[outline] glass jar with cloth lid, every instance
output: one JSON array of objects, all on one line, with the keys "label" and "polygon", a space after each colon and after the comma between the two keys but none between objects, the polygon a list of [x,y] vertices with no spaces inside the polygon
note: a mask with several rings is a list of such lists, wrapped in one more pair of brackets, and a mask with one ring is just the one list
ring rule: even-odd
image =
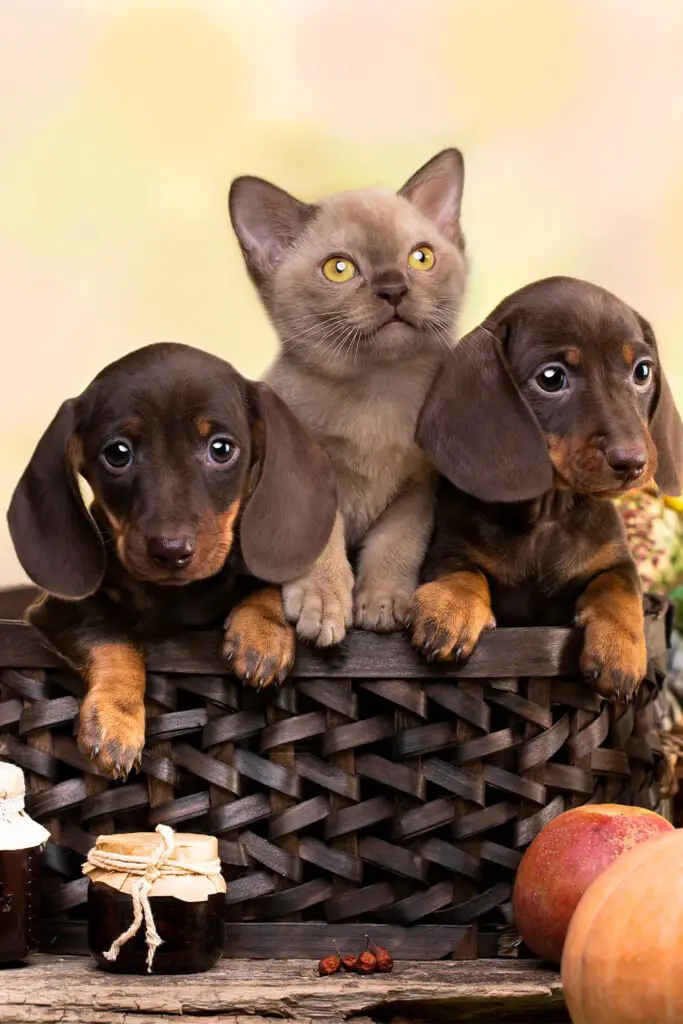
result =
[{"label": "glass jar with cloth lid", "polygon": [[223,946],[223,927],[226,884],[221,873],[217,841],[213,836],[176,833],[168,826],[159,825],[154,833],[137,833],[99,836],[82,870],[90,879],[88,899],[88,925],[89,947],[99,968],[122,973],[178,974],[206,971],[219,960]]}]

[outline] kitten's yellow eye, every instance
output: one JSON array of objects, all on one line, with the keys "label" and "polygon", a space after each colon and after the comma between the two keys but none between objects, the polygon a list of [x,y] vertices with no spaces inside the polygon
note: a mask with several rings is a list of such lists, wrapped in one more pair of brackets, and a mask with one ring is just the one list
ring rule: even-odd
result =
[{"label": "kitten's yellow eye", "polygon": [[435,255],[432,249],[426,245],[422,245],[411,252],[408,258],[409,265],[412,269],[424,271],[430,270],[434,266],[435,260]]},{"label": "kitten's yellow eye", "polygon": [[354,263],[349,259],[342,257],[332,257],[323,264],[322,270],[326,279],[334,283],[345,283],[352,279],[357,273],[357,269]]}]

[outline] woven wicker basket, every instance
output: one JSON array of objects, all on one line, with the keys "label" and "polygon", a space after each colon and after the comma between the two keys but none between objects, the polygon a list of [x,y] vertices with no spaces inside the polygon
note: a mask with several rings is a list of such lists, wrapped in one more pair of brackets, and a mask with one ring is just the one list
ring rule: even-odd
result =
[{"label": "woven wicker basket", "polygon": [[352,633],[343,649],[326,655],[302,649],[290,684],[261,694],[240,687],[220,659],[217,633],[186,634],[148,650],[148,729],[142,772],[124,784],[110,783],[78,751],[73,734],[84,685],[41,645],[36,633],[17,619],[31,592],[25,589],[0,594],[0,756],[26,770],[30,814],[51,830],[43,905],[43,947],[58,952],[86,952],[85,911],[87,884],[79,868],[98,833],[150,829],[163,822],[181,830],[215,832],[229,889],[226,899],[226,956],[317,957],[330,951],[333,938],[348,947],[361,944],[366,931],[401,958],[477,957],[501,953],[511,924],[510,897],[515,870],[524,848],[550,819],[569,807],[589,801],[616,801],[656,807],[661,754],[657,733],[668,636],[666,607],[652,599],[646,602],[650,671],[634,705],[624,709],[602,704],[577,675],[579,632],[567,629],[507,629],[488,633],[467,666],[459,670],[423,662],[402,637]]}]

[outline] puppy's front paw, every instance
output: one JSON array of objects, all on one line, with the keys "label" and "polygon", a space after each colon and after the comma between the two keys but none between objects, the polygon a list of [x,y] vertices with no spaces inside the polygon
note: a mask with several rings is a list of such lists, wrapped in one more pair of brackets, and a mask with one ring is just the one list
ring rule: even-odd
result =
[{"label": "puppy's front paw", "polygon": [[384,633],[397,631],[404,627],[414,590],[396,591],[391,592],[386,589],[374,589],[370,586],[366,587],[361,585],[356,589],[354,604],[354,622],[357,627],[367,630]]},{"label": "puppy's front paw", "polygon": [[[470,656],[485,629],[493,627],[495,623],[488,598],[488,588],[483,580],[486,594],[477,579],[471,586],[470,573],[457,573],[441,581],[431,582],[420,586],[415,593],[408,612],[408,628],[413,645],[422,651],[428,660],[464,660]],[[461,581],[456,580],[457,576],[469,577]]]},{"label": "puppy's front paw", "polygon": [[585,639],[580,661],[581,671],[598,693],[606,699],[628,703],[635,697],[647,670],[647,653],[644,631],[613,617],[586,614],[578,619],[578,623],[585,626]]},{"label": "puppy's front paw", "polygon": [[110,696],[98,689],[88,693],[81,706],[78,739],[79,749],[94,761],[112,779],[126,779],[131,770],[139,768],[145,740],[145,717],[144,700],[136,698],[128,700]]},{"label": "puppy's front paw", "polygon": [[240,605],[231,613],[226,622],[223,643],[223,655],[230,662],[233,673],[244,682],[260,690],[274,683],[281,684],[292,669],[295,658],[295,631],[282,618],[282,614],[273,614],[264,602]]},{"label": "puppy's front paw", "polygon": [[328,574],[316,571],[282,587],[286,618],[296,625],[297,634],[321,648],[340,643],[352,621],[352,606],[353,576],[349,565],[345,565]]}]

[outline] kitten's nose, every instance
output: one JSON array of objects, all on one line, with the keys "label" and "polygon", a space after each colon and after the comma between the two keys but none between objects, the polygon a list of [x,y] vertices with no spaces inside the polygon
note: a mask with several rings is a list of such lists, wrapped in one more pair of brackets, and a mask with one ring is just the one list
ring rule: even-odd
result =
[{"label": "kitten's nose", "polygon": [[181,569],[189,565],[195,553],[195,543],[193,539],[187,536],[183,537],[158,536],[149,538],[147,542],[147,552],[149,557],[158,567],[168,569]]},{"label": "kitten's nose", "polygon": [[408,285],[401,281],[395,281],[393,282],[386,282],[377,290],[376,294],[378,299],[382,299],[397,309],[403,296],[408,293]]}]

